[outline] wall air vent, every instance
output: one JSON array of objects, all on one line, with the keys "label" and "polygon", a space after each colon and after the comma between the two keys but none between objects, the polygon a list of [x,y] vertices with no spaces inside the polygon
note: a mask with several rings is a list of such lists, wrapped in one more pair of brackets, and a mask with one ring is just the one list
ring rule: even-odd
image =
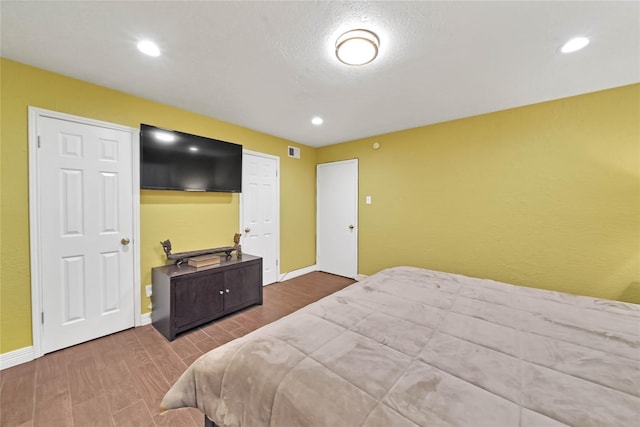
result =
[{"label": "wall air vent", "polygon": [[298,147],[288,146],[288,156],[290,157],[299,159],[300,157],[300,148]]}]

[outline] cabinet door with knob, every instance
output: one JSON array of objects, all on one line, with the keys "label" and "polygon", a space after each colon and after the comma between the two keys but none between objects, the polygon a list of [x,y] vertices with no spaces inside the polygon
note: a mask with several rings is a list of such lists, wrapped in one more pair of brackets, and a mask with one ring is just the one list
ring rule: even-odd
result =
[{"label": "cabinet door with knob", "polygon": [[246,304],[246,301],[253,301],[261,299],[261,288],[256,287],[254,283],[261,283],[262,278],[261,273],[261,264],[256,263],[241,269],[237,269],[225,271],[225,282],[231,286],[226,286],[224,290],[224,311],[232,311],[236,308]]},{"label": "cabinet door with knob", "polygon": [[176,329],[188,328],[192,324],[198,323],[203,319],[214,316],[223,311],[224,307],[224,272],[219,273],[189,278],[190,277],[178,279],[174,285],[175,311],[174,317]]}]

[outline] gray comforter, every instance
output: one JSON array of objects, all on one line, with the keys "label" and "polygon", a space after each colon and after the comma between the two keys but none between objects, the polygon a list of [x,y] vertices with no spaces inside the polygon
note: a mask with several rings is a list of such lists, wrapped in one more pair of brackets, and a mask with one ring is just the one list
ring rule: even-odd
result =
[{"label": "gray comforter", "polygon": [[214,350],[194,362],[164,397],[162,408],[197,407],[219,426],[273,427],[342,426],[392,427],[427,426],[521,427],[540,426],[640,426],[640,306],[546,291],[410,267],[389,268],[254,332]]}]

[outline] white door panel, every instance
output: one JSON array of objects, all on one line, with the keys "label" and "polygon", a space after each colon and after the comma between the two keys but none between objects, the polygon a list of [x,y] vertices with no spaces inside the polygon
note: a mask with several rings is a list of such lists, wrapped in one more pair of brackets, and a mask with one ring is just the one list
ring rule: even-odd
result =
[{"label": "white door panel", "polygon": [[279,203],[278,178],[279,158],[245,151],[243,155],[243,178],[241,202],[242,251],[246,253],[263,257],[263,285],[276,282],[278,278],[279,236]]},{"label": "white door panel", "polygon": [[319,270],[335,274],[353,278],[357,277],[358,211],[358,159],[345,161],[321,164],[317,165],[317,265]]},{"label": "white door panel", "polygon": [[37,177],[41,255],[40,260],[43,323],[42,328],[42,351],[46,353],[112,333],[134,326],[134,257],[132,244],[122,244],[123,239],[133,240],[132,136],[130,132],[48,117],[38,117],[39,147],[37,153]]}]

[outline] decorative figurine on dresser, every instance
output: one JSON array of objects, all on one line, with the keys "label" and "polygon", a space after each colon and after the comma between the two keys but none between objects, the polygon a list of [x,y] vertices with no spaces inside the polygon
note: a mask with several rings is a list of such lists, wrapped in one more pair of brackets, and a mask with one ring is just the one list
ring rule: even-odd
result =
[{"label": "decorative figurine on dresser", "polygon": [[164,241],[160,242],[167,258],[167,260],[175,261],[175,264],[179,265],[183,263],[185,259],[208,254],[226,253],[225,254],[228,259],[231,255],[231,252],[236,251],[237,257],[241,259],[242,255],[240,241],[241,234],[235,233],[233,241],[234,241],[234,246],[221,247],[184,252],[173,254],[171,253],[172,247],[171,241],[168,239]]},{"label": "decorative figurine on dresser", "polygon": [[177,334],[251,305],[263,303],[262,276],[262,258],[247,254],[242,254],[240,242],[241,235],[236,233],[234,237],[234,246],[222,247],[171,254],[171,240],[160,242],[170,264],[164,266],[152,268],[152,325],[169,340],[173,340]]}]

